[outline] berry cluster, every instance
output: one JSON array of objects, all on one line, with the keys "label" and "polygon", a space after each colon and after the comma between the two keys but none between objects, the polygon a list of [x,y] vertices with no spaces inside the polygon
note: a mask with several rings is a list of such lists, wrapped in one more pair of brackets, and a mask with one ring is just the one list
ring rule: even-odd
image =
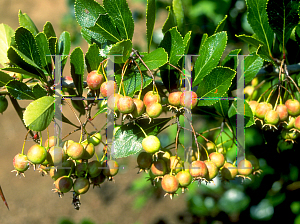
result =
[{"label": "berry cluster", "polygon": [[38,170],[44,175],[49,175],[54,181],[55,188],[54,191],[58,193],[60,197],[65,193],[69,192],[73,187],[73,202],[75,208],[79,209],[80,204],[79,195],[86,193],[89,189],[91,183],[94,186],[100,186],[106,179],[113,180],[113,177],[118,173],[119,167],[117,162],[113,160],[104,160],[105,153],[101,161],[97,160],[88,161],[95,155],[95,146],[99,145],[102,139],[100,132],[90,134],[86,140],[80,143],[69,140],[63,142],[61,146],[57,146],[57,139],[54,135],[45,141],[44,146],[37,144],[30,147],[26,155],[22,153],[15,156],[13,160],[14,171],[18,173],[16,175],[23,174],[32,164],[35,170],[38,165]]},{"label": "berry cluster", "polygon": [[137,161],[139,172],[143,170],[147,172],[149,171],[149,179],[153,185],[160,180],[162,189],[166,192],[165,196],[170,195],[171,199],[180,187],[183,193],[193,181],[199,181],[200,184],[203,180],[207,183],[211,181],[219,174],[223,181],[227,181],[232,180],[236,177],[246,178],[250,179],[249,175],[259,173],[261,172],[258,159],[254,156],[250,155],[245,159],[240,161],[237,167],[231,163],[227,162],[224,155],[220,153],[213,143],[207,143],[207,148],[210,152],[210,153],[205,160],[196,159],[197,157],[197,152],[192,158],[192,162],[183,161],[181,158],[176,155],[172,155],[171,151],[167,150],[161,150],[160,140],[155,136],[150,135],[142,140],[142,145],[145,152],[141,152],[137,157]]}]

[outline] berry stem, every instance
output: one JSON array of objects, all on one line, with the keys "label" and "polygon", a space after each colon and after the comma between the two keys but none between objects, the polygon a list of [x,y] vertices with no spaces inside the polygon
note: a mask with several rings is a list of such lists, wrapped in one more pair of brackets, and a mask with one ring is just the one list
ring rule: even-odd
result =
[{"label": "berry stem", "polygon": [[22,155],[24,155],[24,151],[25,145],[28,135],[30,132],[30,130],[27,131],[29,132],[27,132],[24,140],[22,149],[21,154]]},{"label": "berry stem", "polygon": [[[40,130],[40,146],[42,146],[42,132]],[[49,145],[49,140],[48,142],[48,147]]]},{"label": "berry stem", "polygon": [[141,70],[137,62],[134,60],[135,63],[139,70],[141,77],[141,87],[138,95],[138,99],[140,100],[143,87],[143,75]]},{"label": "berry stem", "polygon": [[104,68],[103,63],[107,61],[109,59],[106,59],[101,62],[100,63],[98,67],[97,72],[98,74],[102,74],[100,72],[101,67],[102,69],[103,75],[106,81],[107,81],[107,79]]},{"label": "berry stem", "polygon": [[145,136],[145,138],[149,137],[147,135],[141,126],[136,123],[134,124],[137,125],[143,133]]},{"label": "berry stem", "polygon": [[124,84],[123,82],[124,76],[126,72],[128,65],[129,59],[127,59],[123,66],[121,74],[121,77],[120,88],[118,92],[119,95],[121,91],[121,88],[123,88],[123,92],[125,97],[126,95]]},{"label": "berry stem", "polygon": [[[184,78],[185,76],[185,74],[182,70],[175,66],[169,63],[167,64],[179,71],[180,73],[181,74],[182,74],[182,76],[181,75],[180,75],[181,81],[180,79],[180,89],[182,85],[182,83],[183,82],[182,79],[183,80],[182,77],[183,76]],[[191,91],[192,88],[191,84],[189,80],[190,79],[187,79],[189,87],[191,88],[189,88]]]}]

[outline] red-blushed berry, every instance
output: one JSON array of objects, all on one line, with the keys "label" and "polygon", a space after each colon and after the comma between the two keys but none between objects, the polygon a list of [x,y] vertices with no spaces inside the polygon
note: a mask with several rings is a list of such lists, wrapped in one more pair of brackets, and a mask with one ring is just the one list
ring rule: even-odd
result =
[{"label": "red-blushed berry", "polygon": [[72,188],[73,186],[73,182],[71,178],[67,176],[62,176],[58,178],[54,183],[55,186],[57,190],[61,193],[65,193],[69,192]]},{"label": "red-blushed berry", "polygon": [[26,171],[29,167],[29,162],[26,155],[22,154],[20,154],[20,153],[16,155],[13,160],[13,165],[16,171],[21,172],[21,173]]},{"label": "red-blushed berry", "polygon": [[95,70],[88,73],[87,78],[87,84],[90,89],[95,90],[100,89],[100,87],[104,80],[104,78],[102,74],[97,74],[99,73]]},{"label": "red-blushed berry", "polygon": [[45,141],[44,146],[46,148],[51,148],[52,146],[56,146],[57,142],[57,136],[51,136],[50,138]]},{"label": "red-blushed berry", "polygon": [[86,159],[86,160],[90,159],[94,156],[95,152],[95,146],[91,143],[81,143],[81,145],[82,145],[84,149],[84,153],[82,157],[82,159]]},{"label": "red-blushed berry", "polygon": [[100,92],[103,97],[108,97],[113,94],[118,92],[118,87],[115,81],[109,80],[111,81],[107,81],[102,83],[100,88]]},{"label": "red-blushed berry", "polygon": [[300,130],[300,116],[297,116],[295,119],[294,126],[297,130]]},{"label": "red-blushed berry", "polygon": [[104,161],[102,165],[103,169],[103,174],[108,177],[111,178],[111,177],[116,175],[117,174],[119,170],[119,166],[117,162],[113,160],[106,160],[108,161]]},{"label": "red-blushed berry", "polygon": [[47,153],[47,160],[51,166],[56,166],[60,164],[66,160],[67,159],[67,155],[64,152],[63,148],[56,146],[54,146],[50,148]]},{"label": "red-blushed berry", "polygon": [[158,93],[154,93],[153,91],[151,91],[147,92],[144,96],[143,101],[146,108],[153,103],[161,103],[161,98]]},{"label": "red-blushed berry", "polygon": [[280,121],[284,121],[288,119],[289,114],[288,113],[287,106],[286,108],[285,104],[279,104],[276,109],[277,113],[278,111],[279,119]]},{"label": "red-blushed berry", "polygon": [[132,98],[128,96],[126,96],[119,98],[119,99],[117,103],[118,111],[125,114],[131,113],[134,109],[135,105],[133,100]]},{"label": "red-blushed berry", "polygon": [[256,117],[261,118],[259,119],[264,119],[265,116],[268,111],[272,110],[272,105],[270,103],[262,102],[257,105],[255,113]]},{"label": "red-blushed berry", "polygon": [[255,115],[257,105],[260,104],[256,101],[249,101],[248,103],[251,109],[253,115]]},{"label": "red-blushed berry", "polygon": [[216,164],[211,161],[207,160],[204,161],[204,162],[207,168],[207,173],[206,178],[209,182],[210,181],[217,176],[218,172],[219,171],[217,166],[216,165]]},{"label": "red-blushed berry", "polygon": [[197,104],[198,100],[197,98],[197,94],[195,92],[191,91],[185,91],[185,93],[184,91],[180,97],[180,105],[184,107],[189,109],[193,109]]},{"label": "red-blushed berry", "polygon": [[162,176],[166,173],[167,169],[166,164],[163,160],[159,159],[158,160],[153,162],[150,169],[151,169],[153,175],[156,176]]},{"label": "red-blushed berry", "polygon": [[110,96],[109,97],[107,103],[107,104],[110,109],[115,111],[116,112],[118,111],[118,107],[117,105],[120,98],[124,96],[123,95],[116,93]]},{"label": "red-blushed berry", "polygon": [[145,107],[143,101],[139,99],[134,98],[133,101],[135,105],[134,110],[132,112],[133,117],[136,117],[134,118],[141,116],[145,111]]},{"label": "red-blushed berry", "polygon": [[223,154],[217,152],[213,152],[209,154],[209,157],[212,162],[216,164],[215,165],[218,167],[216,168],[220,168],[224,165],[225,161],[225,158]]},{"label": "red-blushed berry", "polygon": [[156,118],[160,116],[163,110],[162,105],[159,103],[155,102],[151,104],[146,107],[146,112],[150,118]]},{"label": "red-blushed berry", "polygon": [[279,117],[278,112],[274,110],[272,110],[268,111],[265,115],[264,120],[266,124],[277,125],[279,121]]},{"label": "red-blushed berry", "polygon": [[300,115],[300,104],[298,100],[294,99],[288,99],[285,103],[286,108],[287,106],[288,113],[292,116],[296,116]]},{"label": "red-blushed berry", "polygon": [[182,188],[182,192],[184,192],[184,189],[188,187],[190,184],[192,180],[192,177],[189,171],[187,170],[183,170],[181,171],[176,174],[176,178],[177,178],[179,182],[179,186]]},{"label": "red-blushed berry", "polygon": [[174,176],[168,174],[166,175],[162,178],[161,185],[164,191],[170,194],[174,194],[178,189],[179,187],[179,183],[178,179]]},{"label": "red-blushed berry", "polygon": [[204,162],[202,161],[197,161],[199,160],[195,161],[194,161],[190,164],[189,171],[192,177],[197,178],[197,177],[204,178],[205,178],[208,172],[207,168]]},{"label": "red-blushed berry", "polygon": [[168,101],[170,105],[178,107],[180,106],[180,98],[182,94],[182,92],[180,91],[173,91],[175,92],[171,92],[168,97]]},{"label": "red-blushed berry", "polygon": [[85,151],[84,147],[79,143],[75,142],[73,143],[72,143],[68,146],[67,151],[67,155],[73,159],[74,160],[82,159],[84,155]]}]

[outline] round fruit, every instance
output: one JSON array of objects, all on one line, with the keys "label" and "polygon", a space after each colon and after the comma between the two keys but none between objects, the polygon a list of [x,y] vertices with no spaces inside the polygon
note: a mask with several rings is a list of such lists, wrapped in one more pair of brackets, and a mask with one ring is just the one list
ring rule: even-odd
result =
[{"label": "round fruit", "polygon": [[279,141],[277,145],[278,149],[281,151],[289,150],[293,148],[293,143],[290,141],[286,141],[282,139],[280,140]]},{"label": "round fruit", "polygon": [[294,127],[295,117],[291,117],[290,115],[289,120],[287,123],[289,124],[285,124],[284,122],[283,127],[283,128],[288,130]]},{"label": "round fruit", "polygon": [[123,96],[125,97],[121,97],[118,101],[117,103],[118,111],[120,111],[122,113],[126,114],[131,113],[134,109],[135,105],[133,100],[132,98],[128,96]]},{"label": "round fruit", "polygon": [[27,156],[28,160],[33,164],[40,164],[46,159],[47,155],[47,151],[44,147],[37,144],[32,146],[31,146],[28,151]]},{"label": "round fruit", "polygon": [[101,133],[99,132],[92,132],[90,136],[89,134],[87,138],[89,144],[90,143],[91,143],[95,146],[99,145],[101,143],[102,139]]},{"label": "round fruit", "polygon": [[73,189],[74,191],[77,195],[86,193],[89,190],[90,184],[88,179],[83,177],[78,177],[75,181],[73,185]]},{"label": "round fruit", "polygon": [[137,159],[138,167],[141,169],[149,169],[152,163],[152,155],[146,152],[142,152],[138,155]]},{"label": "round fruit", "polygon": [[111,177],[116,175],[117,174],[119,170],[119,166],[117,162],[113,160],[107,160],[109,161],[104,161],[103,166],[102,164],[103,168],[103,174],[108,177]]},{"label": "round fruit", "polygon": [[286,108],[285,104],[279,104],[276,109],[277,113],[278,112],[280,122],[281,121],[283,121],[287,120],[289,114],[288,113],[287,106]]},{"label": "round fruit", "polygon": [[133,117],[135,117],[135,118],[140,116],[144,113],[145,109],[145,107],[143,101],[139,99],[134,98],[133,101],[135,105],[134,110],[132,112]]},{"label": "round fruit", "polygon": [[251,85],[255,87],[256,86],[257,86],[259,81],[257,77],[256,77],[251,81]]},{"label": "round fruit", "polygon": [[162,178],[161,185],[164,191],[166,191],[168,193],[172,194],[174,193],[178,190],[179,186],[179,182],[175,176],[173,176],[166,174],[168,175],[166,175]]},{"label": "round fruit", "polygon": [[97,185],[99,185],[105,181],[106,177],[103,173],[100,173],[99,175],[93,178],[90,178],[91,181],[94,186]]},{"label": "round fruit", "polygon": [[22,172],[26,171],[29,167],[29,163],[26,155],[20,154],[20,153],[16,155],[13,160],[13,165],[15,169],[16,170],[20,172]]},{"label": "round fruit", "polygon": [[69,157],[70,157],[74,160],[82,159],[85,152],[84,147],[79,143],[75,142],[71,144],[70,144],[67,149],[67,153]]},{"label": "round fruit", "polygon": [[154,153],[158,152],[161,146],[160,140],[155,136],[154,135],[151,135],[147,136],[147,137],[143,139],[142,144],[143,149],[148,153]]},{"label": "round fruit", "polygon": [[77,163],[75,167],[75,175],[79,177],[84,176],[85,176],[88,168],[88,164],[85,162],[80,162],[82,163]]},{"label": "round fruit", "polygon": [[163,110],[162,105],[159,103],[155,103],[157,102],[153,103],[147,106],[146,108],[146,112],[150,118],[156,118],[160,116]]},{"label": "round fruit", "polygon": [[74,173],[75,168],[75,164],[74,164],[73,160],[67,160],[63,162],[62,165],[62,166],[65,170],[68,176],[71,172],[71,174]]},{"label": "round fruit", "polygon": [[249,101],[248,103],[252,111],[253,115],[255,115],[257,105],[260,104],[256,101]]},{"label": "round fruit", "polygon": [[50,148],[47,153],[47,160],[51,166],[56,166],[63,162],[63,161],[67,159],[66,158],[65,154],[62,148],[57,146],[54,146]]},{"label": "round fruit", "polygon": [[95,90],[99,89],[104,80],[102,74],[97,74],[99,73],[95,70],[93,71],[92,71],[88,74],[87,79],[87,84],[90,89]]},{"label": "round fruit", "polygon": [[6,98],[4,97],[6,96],[0,96],[0,113],[2,113],[6,110],[8,106],[8,102]]},{"label": "round fruit", "polygon": [[72,189],[73,183],[72,179],[70,177],[66,176],[61,176],[63,177],[58,178],[54,183],[57,190],[58,188],[59,192],[63,193],[67,193],[68,192]]},{"label": "round fruit", "polygon": [[144,104],[146,108],[153,103],[161,103],[161,98],[158,93],[153,93],[153,91],[150,91],[146,93],[143,99]]},{"label": "round fruit", "polygon": [[296,129],[300,130],[300,116],[297,116],[295,119],[294,126]]},{"label": "round fruit", "polygon": [[187,91],[183,92],[180,98],[180,105],[189,109],[193,109],[197,104],[198,99],[197,98],[197,94],[195,92],[191,91]]},{"label": "round fruit", "polygon": [[56,145],[57,143],[57,137],[55,136],[51,136],[50,138],[45,141],[44,146],[46,148],[51,148],[51,147]]},{"label": "round fruit", "polygon": [[90,159],[94,156],[95,152],[95,146],[91,143],[87,144],[89,143],[81,143],[82,147],[83,145],[84,150],[84,154],[82,158],[82,159],[86,159],[86,160]]},{"label": "round fruit", "polygon": [[299,136],[299,132],[295,132],[287,130],[282,130],[281,135],[283,139],[288,140],[294,140],[298,138]]},{"label": "round fruit", "polygon": [[264,119],[265,116],[268,111],[272,110],[272,105],[270,103],[262,102],[257,105],[255,113],[256,117],[261,118],[259,119]]},{"label": "round fruit", "polygon": [[120,98],[123,97],[121,94],[116,93],[112,95],[108,98],[107,104],[110,109],[116,111],[117,113],[118,109],[117,104]]},{"label": "round fruit", "polygon": [[64,176],[68,175],[68,174],[67,170],[61,167],[57,168],[53,166],[50,167],[50,171],[49,173],[50,177],[54,180],[56,180],[61,177]]},{"label": "round fruit", "polygon": [[236,176],[238,172],[237,167],[230,163],[226,162],[225,163],[223,167],[222,166],[221,173],[222,177],[226,180],[233,180]]},{"label": "round fruit", "polygon": [[75,142],[72,140],[67,140],[63,142],[62,145],[64,153],[67,154],[67,149],[69,146],[70,145]]},{"label": "round fruit", "polygon": [[104,97],[108,97],[113,94],[116,93],[117,93],[118,89],[117,85],[115,81],[109,80],[111,81],[109,81],[102,83],[101,87],[100,88],[101,95]]},{"label": "round fruit", "polygon": [[253,167],[253,171],[257,171],[260,167],[259,166],[259,160],[253,155],[248,155],[247,157],[247,161],[248,159],[251,163]]},{"label": "round fruit", "polygon": [[300,104],[298,100],[294,99],[288,99],[285,103],[286,106],[289,114],[293,116],[297,116],[300,115]]},{"label": "round fruit", "polygon": [[[254,87],[252,86],[246,86],[244,89],[245,98],[247,98],[247,97],[252,95],[254,92]],[[255,96],[252,97],[255,98]]]},{"label": "round fruit", "polygon": [[214,144],[211,142],[207,142],[206,145],[208,152],[209,153],[213,153],[211,152],[215,151],[215,144]]},{"label": "round fruit", "polygon": [[238,169],[238,173],[242,175],[246,176],[250,175],[253,171],[253,167],[252,163],[248,160],[244,159],[245,160],[241,160],[238,165],[237,167]]},{"label": "round fruit", "polygon": [[90,176],[91,178],[92,176],[92,178],[97,176],[100,175],[101,171],[102,173],[102,165],[99,161],[95,160],[93,161],[88,163],[88,172]]},{"label": "round fruit", "polygon": [[214,163],[211,161],[205,160],[207,161],[204,161],[205,164],[207,168],[208,172],[207,171],[206,179],[210,181],[211,180],[217,176],[218,172],[218,168],[215,163]]},{"label": "round fruit", "polygon": [[182,92],[180,91],[174,91],[176,92],[171,92],[168,97],[168,101],[170,105],[178,107],[180,106],[180,98],[182,94]]},{"label": "round fruit", "polygon": [[189,169],[189,171],[192,177],[200,177],[205,178],[208,172],[207,168],[204,162],[202,161],[193,161],[190,166]]},{"label": "round fruit", "polygon": [[181,171],[176,174],[176,178],[178,179],[180,187],[186,187],[191,183],[192,179],[192,177],[190,173],[188,172],[190,171],[184,170],[186,171]]},{"label": "round fruit", "polygon": [[277,125],[279,121],[279,117],[278,112],[274,110],[272,110],[268,111],[265,115],[264,120],[266,124]]},{"label": "round fruit", "polygon": [[153,175],[156,176],[162,176],[166,173],[167,169],[166,164],[163,160],[159,159],[158,160],[152,163],[151,168],[150,168]]},{"label": "round fruit", "polygon": [[212,162],[218,167],[216,168],[220,168],[224,165],[225,161],[225,158],[223,154],[216,152],[214,152],[210,154],[209,157]]}]

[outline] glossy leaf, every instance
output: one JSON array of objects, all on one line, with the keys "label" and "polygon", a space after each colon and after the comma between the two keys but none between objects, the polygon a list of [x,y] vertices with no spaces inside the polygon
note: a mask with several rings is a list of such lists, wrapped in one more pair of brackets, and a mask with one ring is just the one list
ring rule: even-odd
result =
[{"label": "glossy leaf", "polygon": [[201,41],[198,54],[199,56],[201,53],[202,46],[203,46],[208,37],[208,34],[206,33],[204,33],[201,39]]},{"label": "glossy leaf", "polygon": [[177,27],[173,27],[175,28],[172,28],[165,33],[164,37],[159,46],[160,47],[164,48],[168,54],[169,58],[169,63],[176,66],[178,63],[178,62],[182,56],[177,56],[179,55],[183,55],[185,52],[185,48],[184,44],[183,39],[180,33],[178,32]]},{"label": "glossy leaf", "polygon": [[177,27],[178,25],[179,30],[182,30],[184,22],[184,12],[183,7],[182,0],[173,0],[172,2],[172,6],[176,21]]},{"label": "glossy leaf", "polygon": [[99,101],[98,102],[98,106],[99,108],[95,115],[94,114],[93,119],[100,114],[101,114],[107,111],[107,100],[101,100]]},{"label": "glossy leaf", "polygon": [[[218,114],[223,117],[226,117],[228,113],[229,107],[229,100],[221,100],[219,99],[214,106]],[[226,93],[223,97],[225,98],[229,96]]]},{"label": "glossy leaf", "polygon": [[[249,44],[249,45],[253,45],[256,49],[257,48],[261,45],[263,45],[263,42],[256,38],[257,37],[252,36],[248,36],[243,34],[244,35],[236,35],[236,37],[237,37],[243,41]],[[252,53],[251,51],[250,53]]]},{"label": "glossy leaf", "polygon": [[263,61],[259,56],[255,55],[251,56],[249,56],[245,58],[244,63],[244,68],[245,84],[249,83],[256,75],[262,67],[263,65]]},{"label": "glossy leaf", "polygon": [[125,63],[126,61],[129,57],[132,50],[132,44],[131,40],[123,40],[113,45],[109,52],[109,55],[119,55],[115,57],[114,56],[115,63]]},{"label": "glossy leaf", "polygon": [[[149,54],[146,54],[142,59],[146,65],[147,65],[150,70],[153,70],[158,68],[162,66],[168,62],[168,55],[164,49],[162,48],[157,48],[157,49],[153,51]],[[147,69],[141,62],[140,64],[140,68],[142,71],[146,71]]]},{"label": "glossy leaf", "polygon": [[241,49],[236,49],[231,51],[230,51],[226,57],[224,59],[221,64],[221,65],[225,67],[229,67],[235,70],[236,70],[238,61],[238,56],[236,56],[240,53]]},{"label": "glossy leaf", "polygon": [[93,0],[76,0],[75,3],[75,16],[77,21],[81,27],[90,27],[94,26],[100,14],[105,14],[106,12],[104,8],[97,2]]},{"label": "glossy leaf", "polygon": [[213,100],[215,99],[212,98],[223,97],[224,95],[228,90],[232,83],[232,81],[236,73],[235,71],[229,68],[223,67],[215,67],[209,75],[205,76],[202,82],[201,81],[201,85],[197,90],[197,95],[199,99],[198,104],[198,106],[208,106],[212,105],[218,101],[218,99]]},{"label": "glossy leaf", "polygon": [[54,116],[54,101],[55,101],[54,97],[46,96],[43,97],[38,99],[30,103],[26,108],[23,119],[25,124],[30,130],[35,131],[42,131],[46,129],[48,127],[52,120]]},{"label": "glossy leaf", "polygon": [[34,87],[33,85],[32,92],[36,99],[46,96],[47,96],[47,92],[43,87],[42,88],[40,84],[36,84]]},{"label": "glossy leaf", "polygon": [[238,114],[237,107],[237,103],[235,100],[231,105],[228,112],[228,116],[232,125],[235,127],[236,127],[236,118],[237,114],[242,116],[246,119],[244,121],[245,127],[249,127],[255,124],[253,116],[252,111],[248,103],[245,100],[244,109],[244,114]]},{"label": "glossy leaf", "polygon": [[34,78],[39,79],[39,76],[35,74],[25,70],[21,68],[15,67],[7,67],[9,68],[4,68],[3,70],[16,73],[19,73],[27,76],[30,77]]},{"label": "glossy leaf", "polygon": [[91,44],[96,43],[99,47],[103,47],[101,46],[107,43],[107,40],[100,34],[92,31],[86,28],[82,28],[81,30],[81,34],[83,38],[87,41],[87,43],[91,45]]},{"label": "glossy leaf", "polygon": [[56,37],[56,35],[53,27],[51,23],[52,22],[47,21],[44,26],[43,29],[43,34],[44,32],[48,40],[50,37]]},{"label": "glossy leaf", "polygon": [[283,45],[285,46],[287,42],[290,37],[292,31],[299,21],[299,16],[297,12],[299,8],[299,1],[297,0],[283,0],[281,1],[268,1],[267,6],[268,19],[270,27],[271,27],[276,34],[276,36]]},{"label": "glossy leaf", "polygon": [[7,51],[10,46],[11,42],[11,38],[12,38],[14,34],[14,30],[9,26],[5,24],[1,23],[3,24],[0,24],[0,63],[2,66],[3,67],[7,67],[7,62],[8,64],[9,60],[7,56]]},{"label": "glossy leaf", "polygon": [[48,40],[49,47],[51,55],[56,55],[57,53],[58,46],[57,37],[50,37]]},{"label": "glossy leaf", "polygon": [[100,62],[104,60],[104,58],[99,55],[99,49],[97,45],[95,44],[91,44],[93,45],[90,45],[88,50],[85,56],[85,60],[88,72],[90,72],[94,70],[97,70],[99,66]]},{"label": "glossy leaf", "polygon": [[217,33],[223,31],[224,27],[226,23],[226,20],[228,16],[226,14],[224,18],[223,19],[223,20],[220,21],[217,26],[214,33],[216,34]]},{"label": "glossy leaf", "polygon": [[190,31],[187,33],[186,34],[184,38],[183,42],[185,49],[185,56],[187,54],[189,49],[191,36],[191,31]]},{"label": "glossy leaf", "polygon": [[[116,130],[114,141],[114,152],[111,154],[114,159],[126,157],[137,153],[141,151],[142,149],[142,140],[144,139],[144,135],[141,130],[138,126],[131,123],[129,124],[121,126],[117,131]],[[160,130],[170,121],[170,118],[158,118],[149,124],[148,119],[144,119],[136,121],[137,124],[141,126],[146,133],[150,135],[157,135]]]},{"label": "glossy leaf", "polygon": [[61,60],[62,58],[62,69],[63,69],[67,61],[68,56],[70,52],[71,46],[71,38],[69,32],[65,31],[60,35],[60,37],[58,41],[58,48],[57,50],[59,55],[62,55]]},{"label": "glossy leaf", "polygon": [[204,43],[201,48],[200,56],[197,58],[194,69],[195,71],[195,76],[194,80],[193,85],[194,86],[198,85],[203,79],[206,76],[217,66],[226,46],[227,38],[226,32],[222,32],[215,34],[207,39]]},{"label": "glossy leaf", "polygon": [[19,11],[19,15],[18,13],[19,20],[19,24],[20,26],[25,28],[29,30],[33,35],[37,35],[39,32],[33,21],[31,19],[26,13],[22,13],[20,9]]},{"label": "glossy leaf", "polygon": [[176,19],[173,11],[171,7],[169,6],[168,5],[167,9],[169,12],[168,16],[162,28],[162,31],[164,34],[169,30],[177,25],[176,23]]},{"label": "glossy leaf", "polygon": [[134,29],[134,22],[131,11],[130,10],[128,6],[128,4],[126,0],[103,0],[103,3],[104,7],[112,19],[120,34],[121,38],[126,40],[128,39],[132,40]]},{"label": "glossy leaf", "polygon": [[271,52],[271,48],[274,36],[274,33],[269,24],[268,20],[268,16],[266,10],[266,8],[268,0],[247,0],[246,2],[248,10],[247,18],[249,23],[251,27],[258,37],[259,40],[261,40],[266,48],[270,58],[271,58],[272,54]]},{"label": "glossy leaf", "polygon": [[156,16],[156,0],[147,0],[146,17],[146,29],[147,39],[148,49],[148,53],[150,53],[150,48],[152,41],[153,34],[155,22]]},{"label": "glossy leaf", "polygon": [[10,75],[2,71],[0,71],[0,87],[2,87],[6,85],[9,81],[13,79]]},{"label": "glossy leaf", "polygon": [[33,93],[31,89],[24,83],[16,80],[12,80],[6,84],[6,87],[8,91],[15,99],[20,100],[34,100],[35,98]]},{"label": "glossy leaf", "polygon": [[78,95],[79,96],[81,97],[83,92],[83,84],[84,66],[84,56],[82,51],[80,47],[78,47],[74,49],[70,56],[71,71],[71,75],[75,85]]},{"label": "glossy leaf", "polygon": [[39,52],[40,56],[41,62],[42,67],[49,73],[47,74],[51,74],[52,70],[52,66],[51,55],[48,45],[48,43],[46,35],[44,33],[40,33],[35,36],[37,37],[35,37]]}]

